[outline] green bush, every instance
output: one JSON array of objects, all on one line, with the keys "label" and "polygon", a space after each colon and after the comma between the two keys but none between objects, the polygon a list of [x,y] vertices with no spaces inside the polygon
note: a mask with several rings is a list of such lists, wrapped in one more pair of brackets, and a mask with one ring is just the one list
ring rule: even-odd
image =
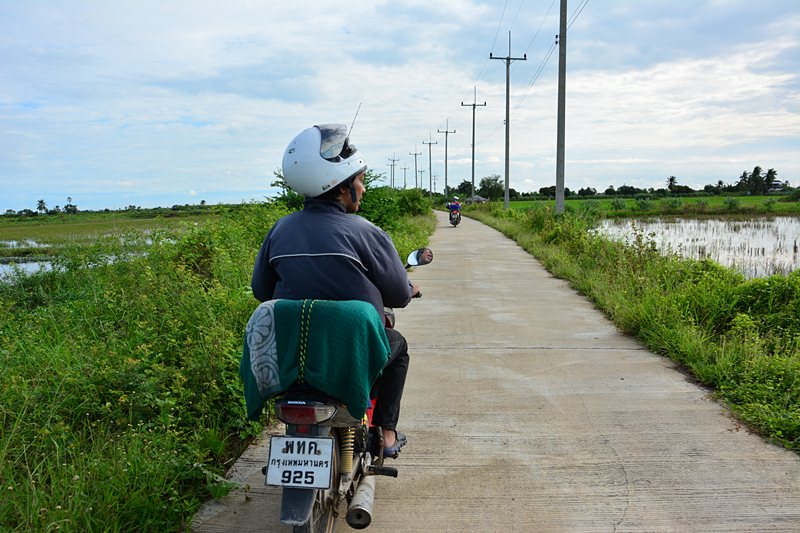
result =
[{"label": "green bush", "polygon": [[[261,426],[247,420],[238,370],[244,327],[256,303],[249,288],[254,259],[267,230],[289,210],[281,201],[264,204],[244,204],[221,212],[218,219],[202,223],[186,223],[173,230],[158,230],[147,236],[152,242],[143,254],[144,234],[112,235],[89,246],[73,245],[55,260],[53,271],[18,276],[0,286],[0,405],[0,477],[4,496],[0,500],[0,529],[12,531],[182,531],[204,498],[226,491],[222,473]],[[390,232],[402,255],[425,243],[434,226],[429,212],[414,218],[397,217]]]}]

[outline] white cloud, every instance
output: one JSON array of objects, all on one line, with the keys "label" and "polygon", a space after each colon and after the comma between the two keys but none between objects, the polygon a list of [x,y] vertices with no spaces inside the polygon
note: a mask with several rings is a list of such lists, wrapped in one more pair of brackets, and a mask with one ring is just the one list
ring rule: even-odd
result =
[{"label": "white cloud", "polygon": [[[502,62],[488,60],[488,53],[505,54],[507,31],[513,20],[514,52],[527,51],[529,60],[512,65],[511,182],[519,190],[537,189],[554,181],[557,53],[553,55],[535,84],[526,91],[550,45],[558,20],[544,5],[512,5],[499,25],[503,4],[498,1],[386,1],[349,6],[329,1],[194,3],[137,2],[76,4],[50,1],[31,6],[4,1],[0,21],[0,48],[7,74],[0,89],[0,182],[8,208],[30,207],[47,190],[59,197],[79,193],[85,208],[116,207],[134,203],[170,205],[185,202],[189,189],[211,201],[263,197],[288,140],[303,127],[319,122],[350,121],[362,102],[352,139],[376,171],[388,173],[388,158],[397,153],[400,165],[414,166],[412,151],[422,152],[417,165],[427,173],[429,133],[435,142],[431,163],[443,186],[444,138],[436,129],[456,129],[448,138],[449,180],[454,183],[470,178],[472,110],[467,106],[477,85],[477,101],[488,104],[476,110],[476,178],[505,172],[505,70]],[[772,0],[753,5],[737,2],[590,2],[569,32],[567,117],[567,183],[571,189],[637,180],[658,187],[670,173],[699,186],[759,165],[778,168],[781,178],[800,181],[798,110],[800,7]],[[115,200],[115,189],[129,195]],[[541,36],[531,39],[541,23]]]}]

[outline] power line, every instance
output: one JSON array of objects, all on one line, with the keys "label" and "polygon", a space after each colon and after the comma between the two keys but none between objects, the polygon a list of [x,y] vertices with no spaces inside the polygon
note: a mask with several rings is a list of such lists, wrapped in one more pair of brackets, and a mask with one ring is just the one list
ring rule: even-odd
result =
[{"label": "power line", "polygon": [[524,3],[524,0],[520,0],[520,3],[518,8],[513,18],[509,27],[509,30],[513,30],[514,25],[517,19],[522,7]]},{"label": "power line", "polygon": [[433,186],[432,178],[433,172],[432,174],[431,151],[431,145],[438,144],[438,141],[432,141],[432,135],[429,133],[430,142],[423,141],[423,144],[427,144],[429,148],[429,196],[432,202],[432,198]]},{"label": "power line", "polygon": [[509,30],[509,54],[505,57],[494,57],[490,52],[490,59],[496,59],[504,61],[506,68],[506,117],[505,124],[506,128],[505,145],[505,178],[504,201],[504,208],[509,209],[509,149],[510,143],[509,139],[510,133],[510,113],[509,109],[510,91],[510,65],[512,61],[525,60],[527,59],[526,55],[520,58],[515,58],[511,56],[511,33]]},{"label": "power line", "polygon": [[449,125],[449,118],[446,123],[446,128],[444,131],[437,129],[437,133],[444,133],[445,135],[445,195],[447,195],[448,187],[448,137],[450,133],[456,133],[455,129],[451,131],[448,129]]},{"label": "power line", "polygon": [[544,24],[551,12],[556,0],[552,0],[550,6],[545,14],[542,19],[533,37],[528,45],[525,50],[525,53],[530,50],[531,47],[535,41],[541,30]]},{"label": "power line", "polygon": [[584,0],[581,2],[583,3],[578,6],[568,22],[567,28],[568,30],[581,13],[588,3],[589,0]]},{"label": "power line", "polygon": [[[497,28],[496,33],[491,46],[490,45],[490,50],[493,50],[497,40],[502,24],[504,16],[508,2],[508,0],[505,0],[500,20]],[[478,74],[478,75],[475,81],[476,86],[481,77],[485,68],[488,63],[489,59],[486,59]]]},{"label": "power line", "polygon": [[399,159],[395,158],[393,153],[393,158],[389,158],[388,160],[390,161],[389,165],[391,168],[391,177],[390,184],[391,188],[395,188],[394,169],[394,168],[399,160]]},{"label": "power line", "polygon": [[486,101],[482,104],[477,104],[477,86],[475,88],[473,104],[464,104],[462,100],[461,106],[465,106],[472,107],[472,162],[471,199],[474,199],[475,195],[475,115],[476,107],[481,107],[486,106]]},{"label": "power line", "polygon": [[[417,148],[415,144],[415,152],[413,153],[409,153],[409,155],[413,155],[414,157],[415,184],[415,188],[418,188],[417,181],[418,170],[417,169],[417,156],[423,154],[420,152],[416,152]],[[421,180],[420,183],[421,185]]]},{"label": "power line", "polygon": [[[556,48],[558,41],[556,40],[549,48],[542,62],[520,98],[514,108],[514,112],[520,107],[529,93],[530,90],[539,78],[542,72]],[[568,24],[567,29],[571,26],[587,5],[589,0],[582,0],[581,4],[577,7],[573,13],[571,20]]]},{"label": "power line", "polygon": [[556,47],[556,42],[550,47],[538,69],[531,80],[517,103],[514,108],[515,111],[520,107],[527,96],[530,90],[536,82],[553,53]]}]

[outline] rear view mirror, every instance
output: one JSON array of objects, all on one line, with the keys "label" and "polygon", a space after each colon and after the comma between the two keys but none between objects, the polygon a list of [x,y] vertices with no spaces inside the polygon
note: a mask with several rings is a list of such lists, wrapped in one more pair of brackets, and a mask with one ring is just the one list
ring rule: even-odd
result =
[{"label": "rear view mirror", "polygon": [[433,254],[430,248],[425,247],[414,251],[408,256],[407,262],[407,266],[421,266],[429,264],[433,259]]}]

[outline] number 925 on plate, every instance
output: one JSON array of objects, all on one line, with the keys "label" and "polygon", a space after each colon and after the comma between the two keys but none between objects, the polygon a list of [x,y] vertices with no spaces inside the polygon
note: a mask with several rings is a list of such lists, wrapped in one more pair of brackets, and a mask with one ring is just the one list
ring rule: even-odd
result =
[{"label": "number 925 on plate", "polygon": [[323,437],[272,436],[270,440],[269,462],[267,466],[266,485],[300,488],[317,489],[327,489],[331,487],[334,454],[333,438]]}]

